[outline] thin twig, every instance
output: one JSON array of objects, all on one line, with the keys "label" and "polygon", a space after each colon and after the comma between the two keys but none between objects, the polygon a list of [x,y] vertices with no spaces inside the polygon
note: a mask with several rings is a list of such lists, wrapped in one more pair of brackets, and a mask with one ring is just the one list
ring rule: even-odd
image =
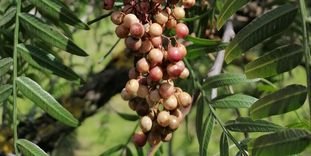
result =
[{"label": "thin twig", "polygon": [[105,18],[109,17],[112,13],[113,12],[110,12],[106,14],[100,16],[95,19],[88,22],[86,23],[89,25],[91,25]]},{"label": "thin twig", "polygon": [[16,16],[15,21],[14,37],[14,41],[13,60],[13,117],[12,115],[13,121],[13,137],[15,154],[18,156],[19,154],[17,147],[17,142],[18,138],[17,127],[18,122],[17,115],[17,83],[16,85],[17,78],[17,74],[18,68],[17,70],[18,65],[17,52],[17,47],[19,39],[19,15],[21,11],[21,0],[17,0]]},{"label": "thin twig", "polygon": [[[207,75],[209,77],[214,76],[220,74],[223,66],[224,58],[225,54],[225,50],[220,50],[222,51],[219,51],[215,60],[214,64],[210,70]],[[234,39],[235,34],[232,21],[233,20],[229,19],[226,25],[224,34],[222,40],[224,43],[229,42],[233,37]],[[211,98],[213,99],[217,97],[217,90],[215,87],[213,90],[212,88]]]}]

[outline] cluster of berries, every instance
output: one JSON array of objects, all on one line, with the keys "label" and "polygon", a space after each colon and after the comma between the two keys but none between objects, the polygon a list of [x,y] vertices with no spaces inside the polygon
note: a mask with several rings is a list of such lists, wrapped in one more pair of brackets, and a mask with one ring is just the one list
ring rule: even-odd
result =
[{"label": "cluster of berries", "polygon": [[[129,101],[129,107],[136,112],[140,117],[140,125],[141,131],[134,134],[133,141],[137,146],[144,146],[147,141],[152,145],[158,144],[161,141],[170,141],[173,132],[177,129],[184,117],[182,110],[192,104],[192,97],[180,88],[175,86],[173,80],[179,78],[184,79],[189,76],[189,71],[185,66],[183,59],[186,55],[187,51],[184,45],[178,41],[188,35],[189,31],[188,27],[183,23],[178,22],[185,17],[185,8],[190,8],[195,4],[195,0],[136,0],[123,0],[124,5],[121,10],[115,11],[111,14],[111,19],[113,23],[117,25],[115,32],[118,37],[125,39],[126,51],[134,56],[134,62],[135,66],[129,72],[129,80],[121,93],[123,99]],[[114,4],[114,0],[104,0],[103,7],[106,9],[112,9]],[[164,31],[175,31],[176,35],[170,36],[166,36]]]}]

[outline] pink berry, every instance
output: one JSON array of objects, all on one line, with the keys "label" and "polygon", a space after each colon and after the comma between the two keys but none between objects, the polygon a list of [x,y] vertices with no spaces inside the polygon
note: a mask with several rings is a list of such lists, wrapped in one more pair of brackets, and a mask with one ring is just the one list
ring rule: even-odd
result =
[{"label": "pink berry", "polygon": [[188,29],[187,25],[186,25],[182,23],[179,23],[177,24],[175,30],[176,28],[176,33],[177,37],[181,38],[185,38],[189,33],[189,29]]},{"label": "pink berry", "polygon": [[179,61],[183,59],[183,57],[182,53],[181,53],[179,48],[175,47],[169,47],[168,50],[167,56],[168,60],[172,61],[170,62],[175,62]]},{"label": "pink berry", "polygon": [[157,23],[152,23],[149,28],[149,32],[148,33],[152,36],[161,36],[163,31],[162,27]]},{"label": "pink berry", "polygon": [[160,81],[163,77],[163,72],[161,67],[157,66],[153,67],[149,72],[149,77],[150,77],[152,81]]},{"label": "pink berry", "polygon": [[141,59],[137,61],[136,66],[136,70],[140,73],[147,73],[148,72],[150,67],[149,68],[149,63],[148,62],[145,58],[141,58]]},{"label": "pink berry", "polygon": [[156,49],[152,49],[149,53],[148,56],[148,60],[150,61],[152,65],[157,65],[162,63],[163,58],[163,54],[161,50],[154,48]]},{"label": "pink berry", "polygon": [[152,37],[151,40],[152,43],[155,48],[157,48],[161,46],[162,44],[162,37],[160,36],[155,36],[157,37]]},{"label": "pink berry", "polygon": [[130,28],[130,32],[133,37],[137,38],[141,38],[144,34],[145,30],[144,31],[144,26],[140,23],[135,23],[131,25]]},{"label": "pink berry", "polygon": [[141,131],[136,133],[135,133],[132,138],[132,142],[137,146],[140,146],[141,147],[145,145],[147,140],[147,136],[142,132]]}]

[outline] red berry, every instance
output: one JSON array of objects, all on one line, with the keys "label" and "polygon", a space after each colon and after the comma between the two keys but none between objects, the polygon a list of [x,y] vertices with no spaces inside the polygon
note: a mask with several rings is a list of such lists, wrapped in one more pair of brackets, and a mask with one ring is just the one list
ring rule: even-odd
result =
[{"label": "red berry", "polygon": [[188,29],[187,25],[186,25],[182,23],[179,23],[177,24],[175,30],[176,28],[176,33],[177,37],[182,38],[186,37],[189,33],[189,29]]},{"label": "red berry", "polygon": [[163,72],[161,67],[157,66],[153,67],[149,72],[149,76],[152,81],[160,81],[163,77]]},{"label": "red berry", "polygon": [[178,65],[174,64],[169,64],[167,67],[167,74],[172,78],[180,77],[178,76],[182,73],[183,69],[181,69]]},{"label": "red berry", "polygon": [[128,27],[127,29],[122,23],[121,25],[117,26],[115,31],[116,35],[120,38],[124,38],[128,37],[129,31]]},{"label": "red berry", "polygon": [[103,0],[103,5],[102,3],[103,7],[102,5],[103,9],[110,10],[113,8],[115,1],[113,0]]},{"label": "red berry", "polygon": [[172,62],[176,62],[182,60],[183,58],[183,54],[181,53],[179,48],[175,47],[170,47],[168,48],[167,59],[170,60]]},{"label": "red berry", "polygon": [[187,54],[187,50],[186,47],[182,44],[178,44],[177,47],[178,47],[180,52],[181,52],[181,53],[184,58]]},{"label": "red berry", "polygon": [[126,47],[130,49],[131,50],[135,51],[139,50],[142,45],[142,43],[141,39],[137,39],[132,37],[128,37],[125,39],[125,43]]},{"label": "red berry", "polygon": [[144,31],[144,26],[140,23],[135,23],[130,26],[130,30],[131,36],[132,36],[136,38],[140,38],[144,35],[145,29]]},{"label": "red berry", "polygon": [[147,137],[143,132],[139,131],[141,132],[137,132],[133,135],[132,140],[132,141],[136,146],[140,146],[141,147],[145,145],[147,140]]}]

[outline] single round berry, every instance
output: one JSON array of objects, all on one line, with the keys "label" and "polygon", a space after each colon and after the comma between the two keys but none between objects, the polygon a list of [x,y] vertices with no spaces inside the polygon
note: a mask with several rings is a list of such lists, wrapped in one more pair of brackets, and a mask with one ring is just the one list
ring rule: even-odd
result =
[{"label": "single round berry", "polygon": [[163,11],[161,11],[157,13],[154,17],[155,21],[159,24],[161,25],[165,24],[168,20],[168,16],[167,12]]},{"label": "single round berry", "polygon": [[129,14],[125,15],[125,16],[123,20],[123,24],[128,28],[130,28],[132,24],[137,23],[139,23],[139,19],[135,16],[137,15],[132,14]]},{"label": "single round berry", "polygon": [[152,23],[149,28],[149,33],[148,31],[149,35],[151,35],[152,37],[157,36],[161,36],[163,32],[163,31],[162,27],[157,23]]},{"label": "single round berry", "polygon": [[145,116],[141,118],[140,123],[140,128],[141,128],[143,132],[147,132],[151,130],[152,126],[152,121],[150,117],[146,116]]},{"label": "single round berry", "polygon": [[176,64],[180,69],[181,70],[183,71],[185,69],[185,65],[183,61],[181,60],[177,62],[176,63]]},{"label": "single round berry", "polygon": [[167,72],[168,76],[172,79],[174,79],[178,77],[179,77],[180,73],[181,75],[182,70],[180,70],[178,66],[175,64],[169,64],[167,67]]},{"label": "single round berry", "polygon": [[125,43],[126,47],[130,49],[131,50],[135,51],[139,50],[142,45],[142,43],[141,39],[139,39],[131,37],[128,37],[125,39]]},{"label": "single round berry", "polygon": [[149,98],[151,102],[156,102],[160,101],[161,97],[159,93],[158,89],[156,89],[151,91],[150,90]]},{"label": "single round berry", "polygon": [[147,137],[141,130],[140,132],[136,132],[133,136],[132,138],[132,142],[137,146],[141,147],[145,145],[147,141]]},{"label": "single round berry", "polygon": [[188,69],[186,67],[182,72],[179,77],[182,79],[185,79],[189,77],[190,73]]},{"label": "single round berry", "polygon": [[185,8],[190,8],[194,6],[196,1],[194,0],[182,0],[182,3]]},{"label": "single round berry", "polygon": [[170,115],[170,119],[169,128],[172,130],[174,130],[178,128],[180,123],[179,119],[175,116],[174,115]]},{"label": "single round berry", "polygon": [[130,30],[131,36],[132,36],[136,38],[140,38],[144,35],[145,29],[144,31],[144,26],[140,23],[135,23],[130,26]]},{"label": "single round berry", "polygon": [[163,134],[162,136],[162,140],[163,142],[167,142],[171,141],[172,137],[172,133],[167,133],[169,134]]},{"label": "single round berry", "polygon": [[116,35],[120,38],[124,38],[128,37],[129,33],[129,29],[127,28],[122,24],[118,26],[117,26],[115,30]]},{"label": "single round berry", "polygon": [[192,97],[187,93],[185,92],[183,92],[179,94],[178,97],[178,102],[181,106],[185,107],[189,107],[187,106],[191,105],[192,101]]},{"label": "single round berry", "polygon": [[173,95],[175,91],[175,90],[174,86],[169,83],[166,82],[166,83],[161,84],[160,89],[159,87],[159,92],[161,96],[161,97],[166,99]]},{"label": "single round berry", "polygon": [[174,17],[170,17],[166,24],[166,27],[170,29],[172,29],[176,27],[177,23],[176,19]]},{"label": "single round berry", "polygon": [[166,111],[162,111],[158,114],[157,119],[157,121],[160,126],[165,127],[169,125],[170,123],[170,113]]},{"label": "single round berry", "polygon": [[124,15],[125,14],[120,11],[116,11],[112,13],[111,16],[111,20],[114,24],[119,25],[123,22]]},{"label": "single round berry", "polygon": [[179,20],[185,17],[185,10],[181,7],[175,7],[173,10],[173,14],[176,19]]},{"label": "single round berry", "polygon": [[175,47],[169,47],[168,50],[168,54],[167,52],[168,56],[167,54],[167,59],[172,62],[176,62],[182,60],[183,58],[183,57],[182,53],[181,53],[179,48]]},{"label": "single round berry", "polygon": [[157,66],[154,67],[150,69],[152,70],[149,71],[149,75],[148,77],[153,81],[160,81],[163,77],[163,72],[161,67]]},{"label": "single round berry", "polygon": [[162,44],[162,37],[161,36],[157,36],[155,37],[151,37],[151,41],[153,46],[156,48],[160,47]]},{"label": "single round berry", "polygon": [[163,105],[166,110],[173,110],[177,108],[178,104],[177,97],[176,99],[175,95],[171,95],[171,96],[163,101]]},{"label": "single round berry", "polygon": [[126,101],[130,100],[132,97],[127,91],[124,87],[121,92],[121,98]]},{"label": "single round berry", "polygon": [[113,0],[103,0],[103,4],[102,5],[103,9],[110,10],[113,8],[115,1]]},{"label": "single round berry", "polygon": [[147,73],[148,72],[150,67],[149,68],[149,64],[147,60],[145,60],[147,59],[143,57],[142,59],[141,57],[141,59],[137,61],[136,66],[136,70],[140,73]]},{"label": "single round berry", "polygon": [[163,54],[161,50],[155,48],[151,50],[148,55],[148,59],[152,65],[157,65],[162,63],[163,58]]},{"label": "single round berry", "polygon": [[139,84],[138,80],[134,79],[130,79],[132,80],[129,80],[126,84],[125,88],[128,94],[134,96],[138,95],[137,94],[138,88],[139,88]]},{"label": "single round berry", "polygon": [[189,29],[188,29],[187,25],[186,25],[183,23],[178,23],[175,28],[177,37],[181,38],[185,38],[189,33]]},{"label": "single round berry", "polygon": [[151,41],[147,39],[147,40],[142,41],[142,45],[139,50],[140,53],[145,53],[149,52],[152,48],[152,46],[153,46]]},{"label": "single round berry", "polygon": [[144,116],[148,114],[149,112],[149,106],[146,102],[145,100],[143,101],[141,101],[137,103],[136,108],[136,113],[140,116]]},{"label": "single round berry", "polygon": [[140,84],[137,92],[137,96],[141,98],[144,98],[149,94],[149,90],[147,86],[145,85]]}]

